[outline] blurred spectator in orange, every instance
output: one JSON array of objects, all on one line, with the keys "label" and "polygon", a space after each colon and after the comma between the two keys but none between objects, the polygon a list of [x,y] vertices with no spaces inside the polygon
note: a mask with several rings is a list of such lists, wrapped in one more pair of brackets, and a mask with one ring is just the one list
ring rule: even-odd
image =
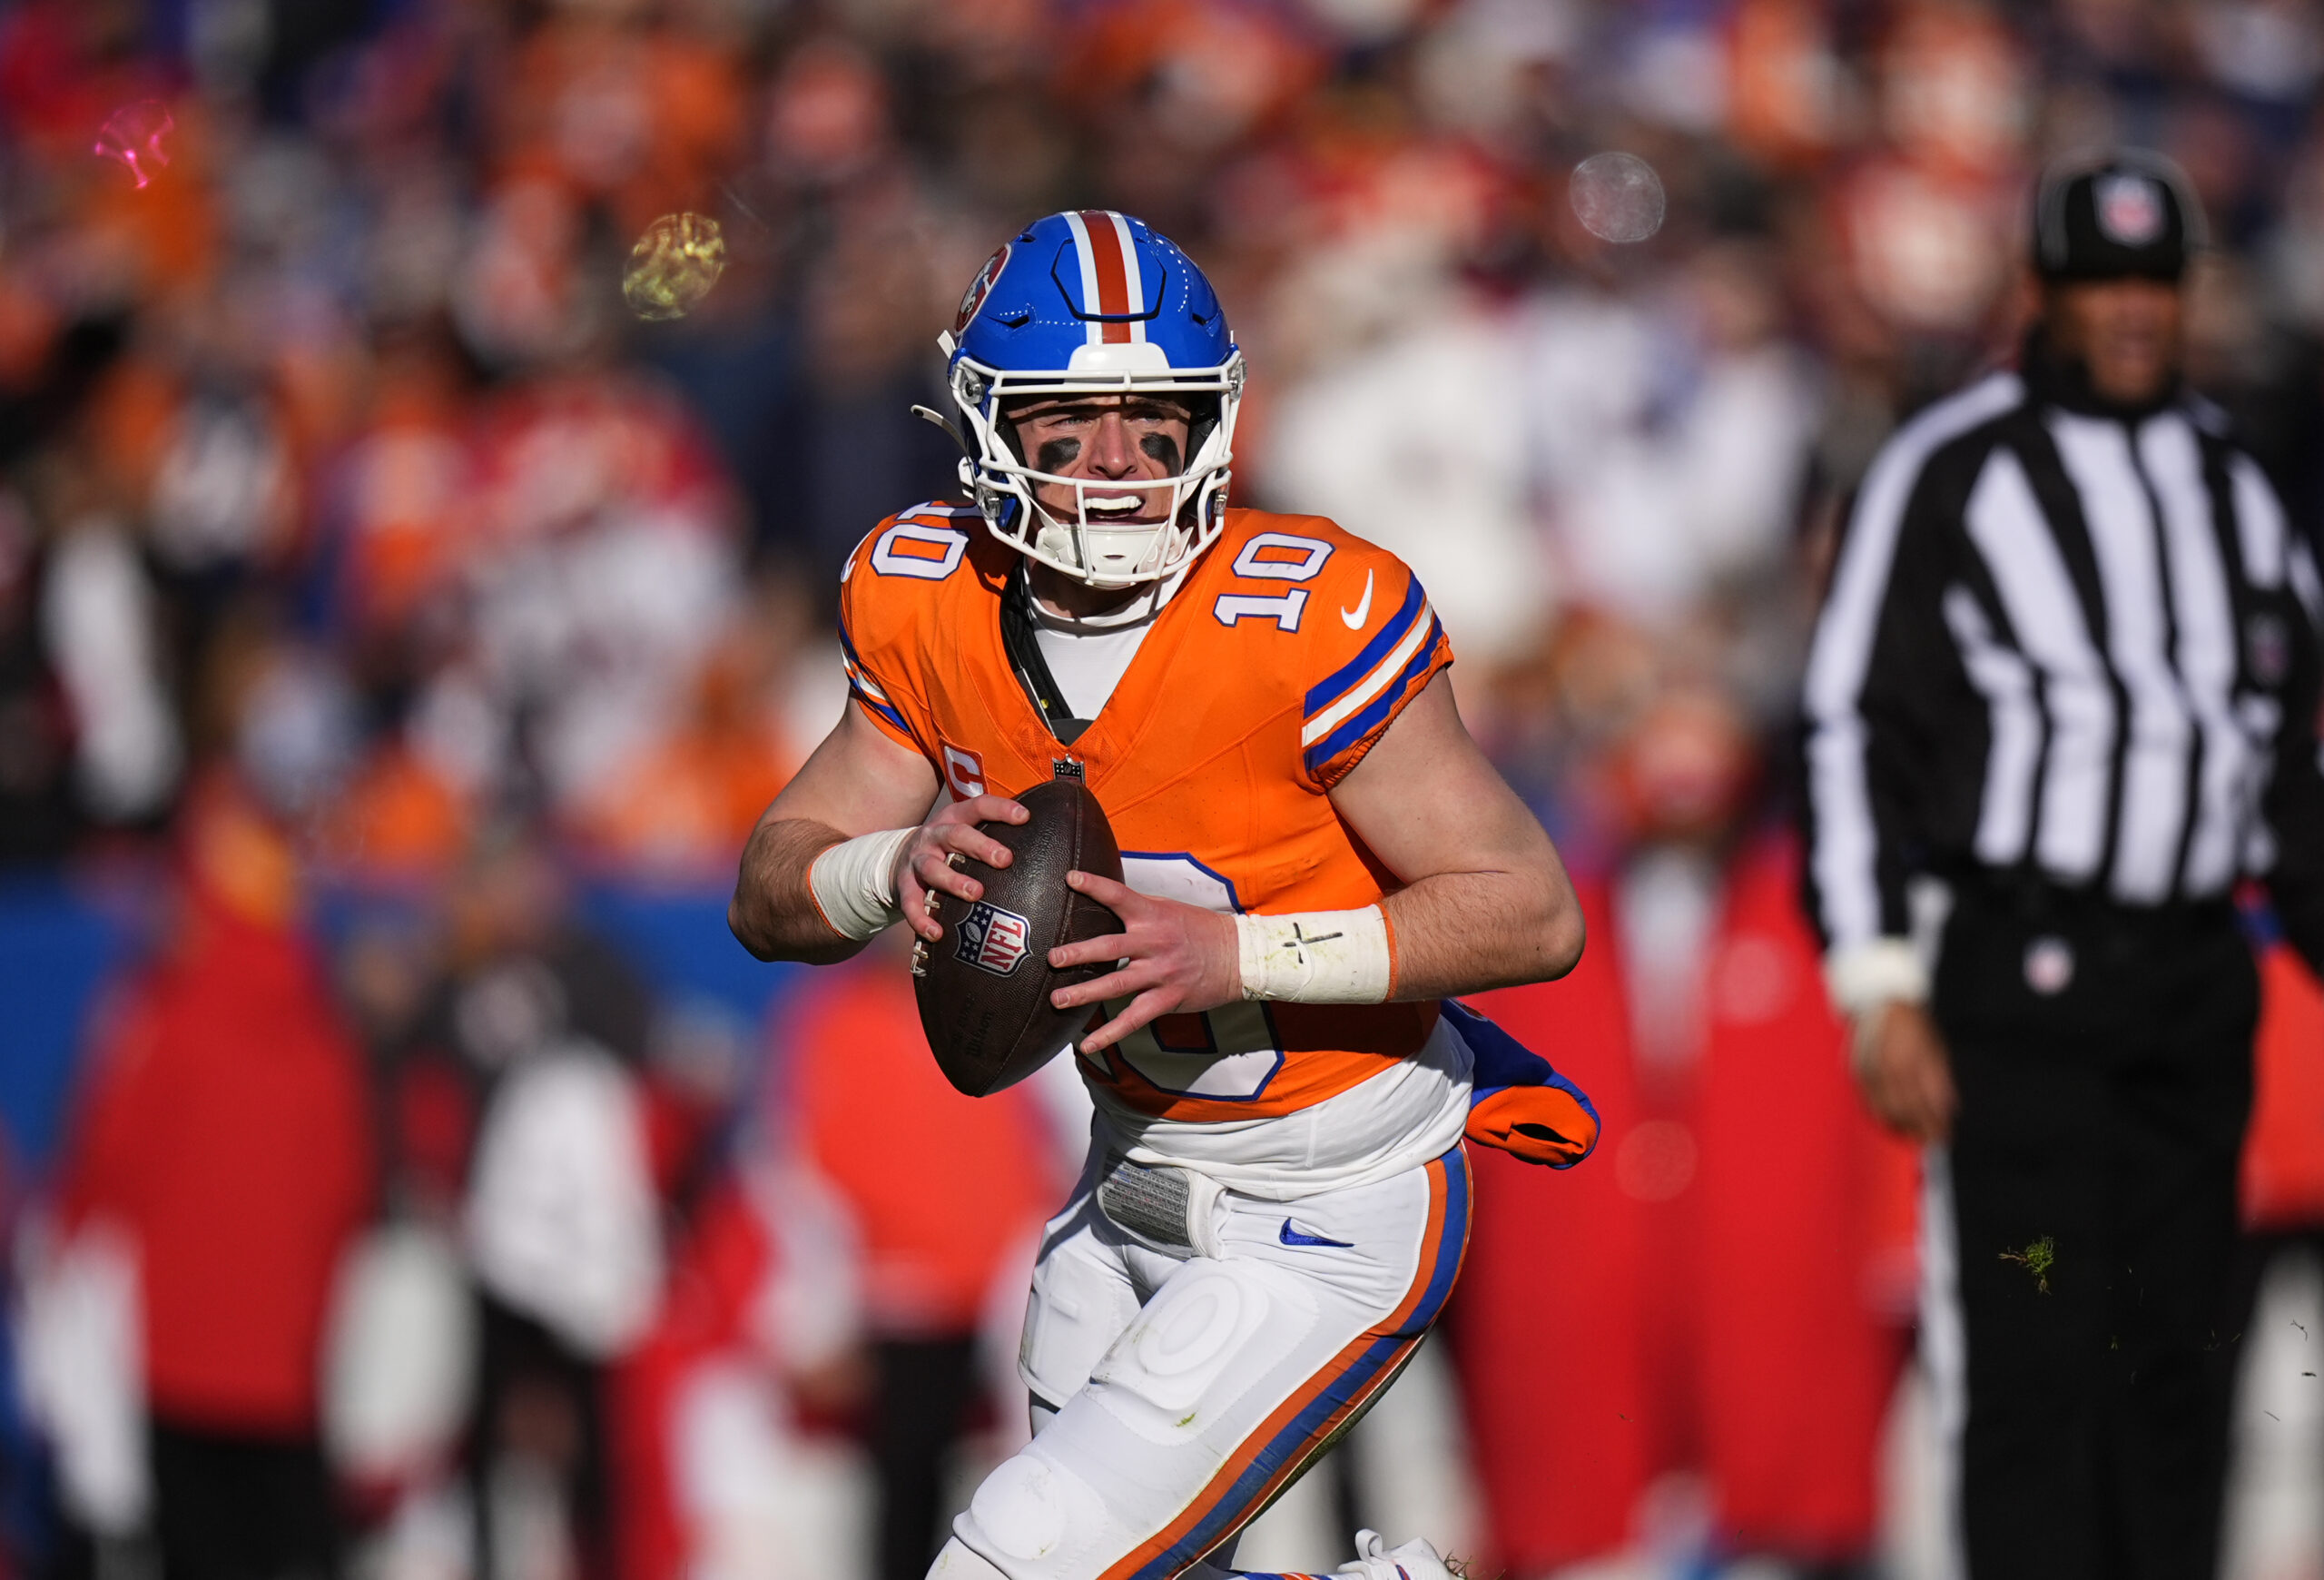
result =
[{"label": "blurred spectator in orange", "polygon": [[[854,1223],[875,1375],[868,1430],[880,1490],[878,1580],[919,1580],[945,1536],[942,1476],[948,1455],[977,1412],[981,1376],[1000,1356],[980,1362],[980,1346],[998,1340],[1012,1369],[1016,1332],[987,1333],[995,1307],[1021,1313],[1038,1228],[1067,1193],[1055,1138],[1031,1083],[979,1101],[953,1091],[929,1057],[901,943],[892,938],[843,970],[818,974],[785,1019],[786,1093],[803,1161],[829,1180]],[[1010,1387],[1007,1407],[1025,1410],[1021,1388]],[[1009,1420],[1001,1432],[1020,1435],[1022,1420]]]},{"label": "blurred spectator in orange", "polygon": [[552,175],[590,197],[606,200],[624,238],[633,237],[661,213],[710,206],[718,173],[732,164],[741,138],[743,101],[736,57],[710,38],[697,38],[655,15],[659,8],[639,0],[617,0],[612,4],[566,6],[551,13],[517,50],[506,92],[490,107],[499,122],[503,167]]},{"label": "blurred spectator in orange", "polygon": [[783,686],[796,646],[805,635],[811,611],[803,588],[778,579],[762,585],[761,597],[743,606],[697,670],[682,712],[665,722],[659,738],[634,757],[611,768],[574,817],[588,854],[621,871],[663,881],[724,881],[757,820],[797,765],[798,753],[783,725]]},{"label": "blurred spectator in orange", "polygon": [[319,961],[299,930],[299,883],[284,836],[222,772],[205,780],[182,815],[183,873],[172,934],[163,952],[129,982],[93,1058],[60,1181],[60,1220],[67,1235],[98,1222],[123,1231],[135,1257],[150,1437],[154,1532],[171,1580],[257,1580],[330,1574],[339,1553],[332,1489],[319,1442],[319,1382],[324,1321],[336,1270],[372,1204],[372,1130],[359,1055],[332,1003]]},{"label": "blurred spectator in orange", "polygon": [[458,352],[441,334],[424,330],[383,339],[369,421],[336,461],[324,506],[344,587],[345,617],[358,641],[398,631],[422,614],[426,599],[445,595],[478,545],[472,489],[475,463],[464,432],[468,392]]}]

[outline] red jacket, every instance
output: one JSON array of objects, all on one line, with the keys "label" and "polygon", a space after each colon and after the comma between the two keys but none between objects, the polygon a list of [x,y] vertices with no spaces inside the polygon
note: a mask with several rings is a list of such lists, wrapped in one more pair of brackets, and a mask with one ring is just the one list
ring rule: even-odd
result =
[{"label": "red jacket", "polygon": [[102,1214],[127,1227],[139,1245],[148,1395],[157,1416],[213,1429],[301,1436],[316,1431],[322,1328],[340,1254],[366,1219],[372,1189],[372,1144],[362,1060],[341,1023],[310,947],[293,932],[259,926],[196,900],[177,948],[137,974],[93,1057],[63,1175],[67,1224]]}]

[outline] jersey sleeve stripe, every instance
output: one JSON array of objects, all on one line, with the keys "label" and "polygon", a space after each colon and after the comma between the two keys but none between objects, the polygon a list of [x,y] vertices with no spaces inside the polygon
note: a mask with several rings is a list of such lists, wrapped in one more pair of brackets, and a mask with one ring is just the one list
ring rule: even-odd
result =
[{"label": "jersey sleeve stripe", "polygon": [[1305,714],[1310,720],[1378,665],[1384,656],[1409,633],[1426,600],[1417,578],[1413,578],[1403,601],[1383,628],[1350,662],[1306,693]]},{"label": "jersey sleeve stripe", "polygon": [[838,632],[842,650],[843,666],[851,682],[867,690],[874,696],[882,701],[887,700],[887,694],[872,677],[861,660],[842,617]]},{"label": "jersey sleeve stripe", "polygon": [[1418,650],[1376,700],[1305,754],[1309,773],[1319,775],[1324,766],[1386,723],[1439,663],[1443,649],[1440,624],[1433,617]]},{"label": "jersey sleeve stripe", "polygon": [[843,660],[843,667],[852,686],[865,693],[869,698],[883,703],[891,701],[886,693],[852,657]]},{"label": "jersey sleeve stripe", "polygon": [[916,750],[920,749],[908,723],[901,714],[890,706],[873,700],[859,689],[852,686],[851,695],[904,744],[910,745]]},{"label": "jersey sleeve stripe", "polygon": [[842,614],[839,628],[845,673],[852,695],[879,721],[890,727],[891,733],[916,750],[921,749],[907,718],[893,705],[883,687],[880,686],[862,663],[849,635]]},{"label": "jersey sleeve stripe", "polygon": [[1310,746],[1336,728],[1343,720],[1370,704],[1395,681],[1416,650],[1424,647],[1439,627],[1432,615],[1424,626],[1417,617],[1427,612],[1424,601],[1405,635],[1367,676],[1318,714],[1311,715],[1302,730],[1302,747]]}]

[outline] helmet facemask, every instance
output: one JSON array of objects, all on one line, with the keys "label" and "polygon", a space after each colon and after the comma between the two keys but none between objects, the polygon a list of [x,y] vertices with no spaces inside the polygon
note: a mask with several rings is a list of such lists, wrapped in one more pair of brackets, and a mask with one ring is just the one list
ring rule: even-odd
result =
[{"label": "helmet facemask", "polygon": [[[1091,365],[1059,370],[1000,370],[962,355],[952,365],[950,389],[974,439],[973,451],[960,462],[960,476],[994,534],[1032,558],[1096,588],[1128,588],[1169,578],[1196,558],[1222,530],[1235,420],[1244,378],[1239,351],[1216,369],[1174,370],[1155,348],[1141,344],[1088,348],[1098,356],[1073,358]],[[1023,453],[1007,409],[1029,397],[1172,395],[1193,406],[1185,464],[1174,478],[1119,480],[1069,477],[1041,469]],[[1036,490],[1046,485],[1067,489],[1075,505],[1069,517],[1060,517],[1039,503]],[[1131,521],[1142,510],[1119,509],[1119,502],[1146,499],[1167,493],[1159,519]]]}]

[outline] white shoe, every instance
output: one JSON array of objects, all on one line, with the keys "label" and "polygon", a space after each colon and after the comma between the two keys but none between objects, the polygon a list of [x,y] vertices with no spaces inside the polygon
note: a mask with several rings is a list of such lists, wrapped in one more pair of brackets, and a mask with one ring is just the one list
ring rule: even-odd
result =
[{"label": "white shoe", "polygon": [[1378,1533],[1369,1530],[1358,1531],[1355,1540],[1356,1559],[1335,1569],[1334,1575],[1351,1580],[1455,1580],[1443,1558],[1428,1541],[1416,1538],[1391,1549]]}]

